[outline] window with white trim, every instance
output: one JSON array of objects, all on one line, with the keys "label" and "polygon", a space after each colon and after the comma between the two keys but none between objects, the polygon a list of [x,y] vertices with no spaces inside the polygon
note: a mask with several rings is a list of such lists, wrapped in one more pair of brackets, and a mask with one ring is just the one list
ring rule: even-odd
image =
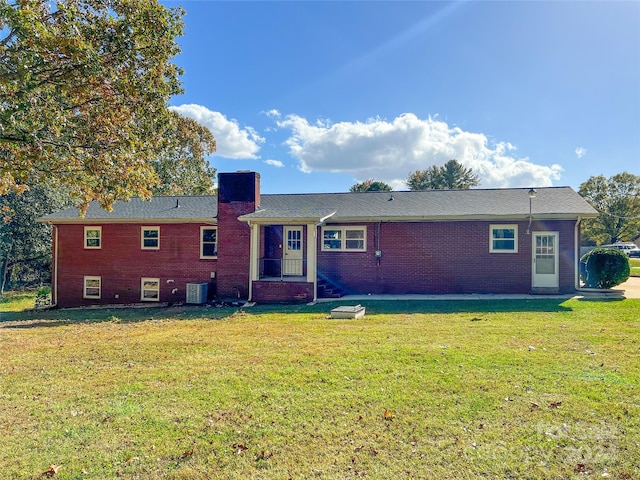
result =
[{"label": "window with white trim", "polygon": [[101,276],[84,276],[83,294],[83,298],[88,299],[101,299]]},{"label": "window with white trim", "polygon": [[322,251],[366,251],[366,226],[334,227],[336,226],[327,226],[322,228]]},{"label": "window with white trim", "polygon": [[160,278],[141,278],[141,301],[159,301],[160,297],[159,293],[160,287]]},{"label": "window with white trim", "polygon": [[158,226],[148,227],[150,226],[142,226],[141,229],[141,249],[152,250],[158,250],[160,247],[160,227]]},{"label": "window with white trim", "polygon": [[504,225],[494,224],[490,226],[490,237],[489,241],[491,253],[518,253],[518,227],[514,224],[506,224]]},{"label": "window with white trim", "polygon": [[201,229],[200,259],[217,258],[217,227],[213,227],[209,226],[206,227],[202,226]]},{"label": "window with white trim", "polygon": [[84,226],[84,249],[101,249],[101,226]]}]

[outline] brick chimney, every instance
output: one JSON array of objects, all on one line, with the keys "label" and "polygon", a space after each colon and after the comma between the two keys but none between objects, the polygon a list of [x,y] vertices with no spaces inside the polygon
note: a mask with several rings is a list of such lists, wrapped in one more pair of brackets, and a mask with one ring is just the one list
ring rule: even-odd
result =
[{"label": "brick chimney", "polygon": [[244,222],[239,221],[238,217],[255,211],[260,201],[260,177],[259,173],[247,171],[241,171],[232,173],[219,173],[218,178],[218,249],[217,272],[217,292],[218,298],[225,299],[248,298],[248,293],[250,258],[250,227]]}]

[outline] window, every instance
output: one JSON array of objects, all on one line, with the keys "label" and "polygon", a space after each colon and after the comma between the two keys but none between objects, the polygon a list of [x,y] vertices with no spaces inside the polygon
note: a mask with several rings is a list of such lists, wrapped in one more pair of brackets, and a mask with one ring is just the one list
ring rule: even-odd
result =
[{"label": "window", "polygon": [[366,227],[324,227],[322,230],[322,251],[366,251]]},{"label": "window", "polygon": [[84,276],[83,298],[88,299],[101,299],[101,276]]},{"label": "window", "polygon": [[101,226],[84,226],[84,249],[101,249]]},{"label": "window", "polygon": [[160,281],[158,278],[141,278],[141,301],[159,301],[160,295],[159,297]]},{"label": "window", "polygon": [[155,250],[159,249],[160,235],[160,227],[141,227],[141,249],[151,249]]},{"label": "window", "polygon": [[217,227],[201,227],[201,239],[200,258],[204,259],[207,258],[217,258]]},{"label": "window", "polygon": [[490,225],[490,252],[497,253],[518,253],[518,236],[517,225]]}]

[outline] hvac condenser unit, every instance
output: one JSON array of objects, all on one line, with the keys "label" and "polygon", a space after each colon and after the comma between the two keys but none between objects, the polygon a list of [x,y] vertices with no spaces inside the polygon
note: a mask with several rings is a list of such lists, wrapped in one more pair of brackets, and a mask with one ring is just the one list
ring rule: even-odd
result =
[{"label": "hvac condenser unit", "polygon": [[195,304],[202,304],[206,303],[207,297],[208,283],[187,283],[186,286],[186,303]]}]

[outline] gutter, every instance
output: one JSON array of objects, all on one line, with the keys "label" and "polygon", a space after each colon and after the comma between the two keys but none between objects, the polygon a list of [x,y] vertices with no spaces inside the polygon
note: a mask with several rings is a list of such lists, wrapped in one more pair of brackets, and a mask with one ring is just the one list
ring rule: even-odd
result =
[{"label": "gutter", "polygon": [[579,216],[576,221],[574,229],[574,287],[578,292],[580,289],[580,274],[579,270],[580,254],[580,237],[579,233],[582,217]]},{"label": "gutter", "polygon": [[52,225],[54,234],[54,241],[53,264],[52,292],[52,303],[51,307],[57,307],[58,291],[58,229],[57,225]]}]

